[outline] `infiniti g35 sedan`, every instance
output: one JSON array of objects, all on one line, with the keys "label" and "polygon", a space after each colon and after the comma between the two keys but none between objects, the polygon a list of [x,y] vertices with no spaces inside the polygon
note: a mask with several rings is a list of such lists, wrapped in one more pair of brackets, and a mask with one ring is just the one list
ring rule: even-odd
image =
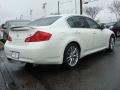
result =
[{"label": "infiniti g35 sedan", "polygon": [[104,49],[108,49],[109,51],[113,51],[115,44],[115,37],[114,33],[110,30],[108,29],[104,29],[104,27],[99,25],[95,21],[90,18],[85,16],[75,15],[59,15],[57,16],[51,16],[43,18],[30,22],[27,26],[21,27],[16,27],[11,29],[5,45],[5,52],[8,59],[9,60],[11,60],[21,62],[25,62],[27,66],[28,65],[39,64],[62,64],[68,67],[72,67],[76,66],[79,60],[83,57],[89,54],[94,53],[100,51]]}]

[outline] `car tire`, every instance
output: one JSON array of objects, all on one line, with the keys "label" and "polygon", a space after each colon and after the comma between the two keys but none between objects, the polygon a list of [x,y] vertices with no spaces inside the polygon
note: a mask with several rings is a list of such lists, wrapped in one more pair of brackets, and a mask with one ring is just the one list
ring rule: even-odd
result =
[{"label": "car tire", "polygon": [[63,65],[68,68],[71,68],[76,66],[79,60],[80,56],[80,50],[77,44],[76,43],[72,43],[70,44],[65,48],[63,60]]},{"label": "car tire", "polygon": [[120,31],[116,31],[115,33],[116,37],[120,37]]},{"label": "car tire", "polygon": [[116,33],[116,37],[120,37],[120,31],[117,31]]},{"label": "car tire", "polygon": [[109,40],[109,48],[108,49],[109,51],[113,51],[115,46],[115,37],[113,36],[111,36]]}]

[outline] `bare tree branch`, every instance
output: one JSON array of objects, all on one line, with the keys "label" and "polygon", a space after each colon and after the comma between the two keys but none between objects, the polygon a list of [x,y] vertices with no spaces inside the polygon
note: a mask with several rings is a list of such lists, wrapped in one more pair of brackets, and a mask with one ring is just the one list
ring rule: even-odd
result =
[{"label": "bare tree branch", "polygon": [[92,18],[95,19],[96,16],[102,9],[98,7],[89,7],[85,8],[85,13]]},{"label": "bare tree branch", "polygon": [[114,0],[112,4],[109,8],[113,14],[114,13],[116,15],[116,19],[119,20],[120,20],[120,1],[116,0]]}]

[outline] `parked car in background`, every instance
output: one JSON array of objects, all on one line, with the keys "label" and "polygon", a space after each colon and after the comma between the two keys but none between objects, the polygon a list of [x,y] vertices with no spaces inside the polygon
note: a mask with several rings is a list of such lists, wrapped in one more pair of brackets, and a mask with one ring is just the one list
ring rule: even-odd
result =
[{"label": "parked car in background", "polygon": [[0,28],[0,40],[3,40],[3,34],[4,30],[1,26]]},{"label": "parked car in background", "polygon": [[120,37],[120,21],[119,21],[115,23],[110,29],[115,33],[116,37]]},{"label": "parked car in background", "polygon": [[109,29],[114,26],[114,24],[117,22],[112,22],[108,23],[105,23],[106,28],[110,28]]},{"label": "parked car in background", "polygon": [[6,40],[8,35],[11,28],[14,27],[24,26],[28,24],[29,23],[31,22],[28,20],[8,20],[10,21],[6,21],[6,22],[3,26],[2,28],[4,29],[3,36],[4,40]]},{"label": "parked car in background", "polygon": [[115,45],[115,36],[112,30],[106,29],[98,24],[92,19],[84,16],[76,15],[59,15],[57,16],[52,16],[36,20],[29,23],[27,27],[12,28],[9,33],[9,37],[5,45],[5,52],[8,59],[20,62],[24,62],[28,64],[25,65],[41,64],[62,64],[68,67],[72,67],[76,66],[80,58],[92,53],[97,52],[104,49],[113,50]]}]

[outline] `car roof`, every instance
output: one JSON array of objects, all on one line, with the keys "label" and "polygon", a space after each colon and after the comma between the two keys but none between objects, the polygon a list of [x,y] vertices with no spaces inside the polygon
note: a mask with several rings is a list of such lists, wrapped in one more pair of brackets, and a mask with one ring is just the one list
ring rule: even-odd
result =
[{"label": "car roof", "polygon": [[56,16],[64,17],[77,16],[82,16],[86,17],[88,16],[77,14],[63,14],[59,15],[50,15],[46,17],[42,17],[44,18],[51,17],[58,17]]}]

